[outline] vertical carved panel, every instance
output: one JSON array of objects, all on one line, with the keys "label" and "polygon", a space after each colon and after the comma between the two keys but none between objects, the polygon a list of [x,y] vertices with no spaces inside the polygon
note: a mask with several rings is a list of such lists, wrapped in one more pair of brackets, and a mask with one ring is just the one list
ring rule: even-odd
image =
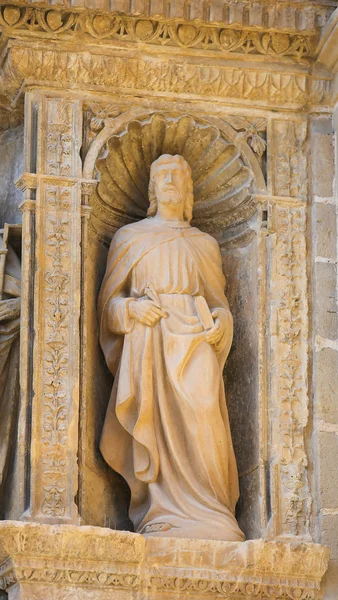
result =
[{"label": "vertical carved panel", "polygon": [[72,136],[72,116],[73,106],[71,102],[67,102],[62,98],[55,98],[48,103],[48,121],[47,144],[47,156],[46,173],[59,176],[69,176],[74,172],[72,145],[73,141]]},{"label": "vertical carved panel", "polygon": [[311,504],[311,497],[309,489],[305,443],[305,429],[308,420],[307,353],[308,319],[306,261],[305,224],[305,206],[297,204],[273,206],[273,228],[275,232],[273,254],[271,288],[272,312],[272,325],[271,348],[272,352],[271,371],[271,388],[274,401],[273,410],[273,427],[272,436],[274,456],[274,500],[275,534],[279,535],[308,536]]},{"label": "vertical carved panel", "polygon": [[36,215],[36,274],[34,328],[34,369],[32,415],[31,504],[29,516],[45,521],[58,522],[77,522],[77,508],[74,501],[78,486],[77,463],[78,437],[80,336],[79,327],[80,310],[81,236],[81,194],[80,183],[76,178],[81,176],[81,166],[79,158],[79,146],[81,127],[81,112],[78,102],[60,98],[49,98],[41,96],[39,104],[38,182]]},{"label": "vertical carved panel", "polygon": [[274,179],[273,192],[275,195],[293,197],[306,197],[307,193],[307,160],[305,148],[305,144],[307,133],[307,123],[287,120],[274,120],[273,125],[274,148],[273,159],[273,175]]}]

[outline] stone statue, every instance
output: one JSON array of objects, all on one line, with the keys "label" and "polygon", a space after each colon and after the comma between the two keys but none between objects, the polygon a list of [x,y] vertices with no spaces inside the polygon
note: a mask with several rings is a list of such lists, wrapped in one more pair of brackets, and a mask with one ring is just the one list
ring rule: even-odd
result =
[{"label": "stone statue", "polygon": [[232,343],[233,321],[224,292],[225,285],[219,248],[215,239],[190,225],[193,205],[193,188],[190,167],[183,157],[164,154],[152,164],[150,174],[148,219],[122,227],[115,235],[110,246],[106,272],[99,295],[100,339],[108,366],[115,378],[101,439],[101,451],[107,463],[125,478],[131,490],[130,517],[137,532],[148,535],[240,541],[245,539],[233,515],[238,497],[238,475],[231,438],[222,375],[223,367]]},{"label": "stone statue", "polygon": [[[4,518],[5,503],[8,496],[6,488],[10,471],[13,453],[15,447],[19,402],[19,349],[20,317],[21,289],[21,266],[20,259],[10,245],[5,244],[5,248],[1,249],[0,262],[0,412],[1,416],[0,421],[0,518]],[[3,246],[2,238],[0,234],[0,242]]]}]

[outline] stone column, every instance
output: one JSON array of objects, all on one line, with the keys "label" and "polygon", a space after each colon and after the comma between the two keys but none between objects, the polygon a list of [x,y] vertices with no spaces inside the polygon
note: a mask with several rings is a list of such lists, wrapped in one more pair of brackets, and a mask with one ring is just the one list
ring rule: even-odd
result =
[{"label": "stone column", "polygon": [[[23,204],[23,229],[24,271],[21,363],[22,405],[20,420],[20,443],[29,447],[28,455],[22,456],[21,469],[26,472],[25,489],[20,490],[24,509],[23,519],[54,523],[79,523],[79,517],[75,499],[78,488],[78,470],[77,466],[80,354],[81,226],[81,162],[79,153],[82,133],[82,113],[80,101],[51,95],[41,90],[27,93],[25,113],[26,125],[25,171],[21,184],[28,189],[36,188],[36,199],[26,198]],[[28,376],[32,367],[33,377]]]}]

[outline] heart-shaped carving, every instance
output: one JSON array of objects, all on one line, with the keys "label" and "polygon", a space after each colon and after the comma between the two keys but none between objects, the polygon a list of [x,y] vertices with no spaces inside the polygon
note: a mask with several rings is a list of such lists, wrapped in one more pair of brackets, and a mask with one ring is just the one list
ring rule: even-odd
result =
[{"label": "heart-shaped carving", "polygon": [[143,20],[139,20],[136,25],[136,30],[135,28],[136,35],[141,41],[145,41],[152,36],[154,29],[153,30],[153,25],[151,21]]},{"label": "heart-shaped carving", "polygon": [[187,46],[193,42],[196,36],[196,30],[194,26],[190,25],[180,25],[178,29],[178,36],[182,44],[187,45]]},{"label": "heart-shaped carving", "polygon": [[96,32],[100,35],[102,35],[110,31],[111,25],[111,20],[108,16],[104,15],[98,15],[94,17],[93,22],[93,26]]},{"label": "heart-shaped carving", "polygon": [[20,18],[20,8],[15,6],[6,6],[3,13],[4,19],[8,25],[12,26],[16,24]]},{"label": "heart-shaped carving", "polygon": [[61,14],[59,11],[49,11],[47,14],[46,19],[48,26],[54,31],[60,28],[63,24]]}]

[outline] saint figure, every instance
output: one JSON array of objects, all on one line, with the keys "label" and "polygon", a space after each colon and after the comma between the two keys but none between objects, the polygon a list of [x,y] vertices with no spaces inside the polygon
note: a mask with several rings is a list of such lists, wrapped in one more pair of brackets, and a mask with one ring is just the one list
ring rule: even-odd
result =
[{"label": "saint figure", "polygon": [[238,497],[238,477],[229,424],[222,373],[232,342],[233,322],[224,290],[225,284],[219,247],[214,238],[190,225],[193,205],[193,188],[190,167],[181,155],[161,155],[152,165],[150,173],[148,218],[125,226],[114,235],[109,251],[106,272],[99,295],[100,340],[107,364],[115,379],[103,429],[100,448],[106,462],[126,480],[131,490],[130,516],[136,532],[147,535],[239,541],[245,539],[233,515]]}]

